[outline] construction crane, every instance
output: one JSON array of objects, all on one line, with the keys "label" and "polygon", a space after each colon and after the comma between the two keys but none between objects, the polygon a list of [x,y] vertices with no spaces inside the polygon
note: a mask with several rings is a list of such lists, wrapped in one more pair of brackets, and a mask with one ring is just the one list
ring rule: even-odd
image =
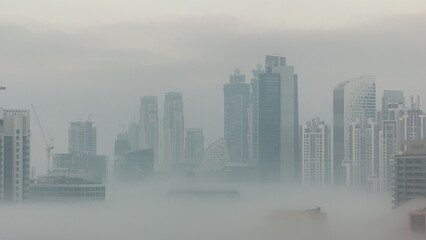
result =
[{"label": "construction crane", "polygon": [[41,124],[40,120],[33,104],[31,104],[31,106],[35,116],[40,130],[46,146],[47,162],[47,172],[48,176],[50,174],[51,166],[51,151],[54,149],[53,144],[53,138],[50,139],[50,142],[48,142],[48,141],[43,128]]},{"label": "construction crane", "polygon": [[86,121],[87,122],[89,122],[90,118],[91,120],[92,114],[91,112],[89,116]]}]

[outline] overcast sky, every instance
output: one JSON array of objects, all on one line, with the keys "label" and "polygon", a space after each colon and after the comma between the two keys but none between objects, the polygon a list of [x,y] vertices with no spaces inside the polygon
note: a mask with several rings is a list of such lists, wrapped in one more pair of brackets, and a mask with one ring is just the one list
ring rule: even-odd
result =
[{"label": "overcast sky", "polygon": [[[67,151],[67,131],[70,120],[85,119],[92,113],[92,119],[98,128],[98,148],[100,154],[112,155],[115,134],[131,121],[138,118],[139,97],[145,95],[157,95],[162,110],[164,92],[181,91],[184,97],[185,127],[204,127],[207,145],[223,135],[223,85],[236,66],[251,79],[251,69],[263,60],[265,54],[284,55],[299,75],[300,115],[301,124],[312,117],[320,117],[331,124],[332,90],[339,81],[357,77],[366,73],[376,75],[379,97],[383,89],[402,89],[407,95],[418,94],[426,101],[425,81],[426,33],[426,4],[425,0],[413,1],[372,0],[346,1],[341,0],[241,1],[210,0],[162,1],[75,0],[71,1],[47,0],[30,1],[0,0],[0,84],[7,86],[8,90],[0,93],[1,105],[6,108],[29,108],[32,102],[36,107],[45,129],[52,135],[57,152]],[[38,174],[44,171],[45,153],[39,129],[33,118],[32,125],[32,162],[39,167]]]}]

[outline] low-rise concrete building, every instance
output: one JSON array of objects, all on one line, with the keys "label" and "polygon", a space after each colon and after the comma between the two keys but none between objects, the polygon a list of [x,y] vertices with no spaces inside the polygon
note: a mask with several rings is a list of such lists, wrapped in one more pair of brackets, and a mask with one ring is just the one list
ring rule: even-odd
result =
[{"label": "low-rise concrete building", "polygon": [[59,177],[45,176],[43,177],[39,177],[35,182],[30,185],[30,200],[33,201],[100,201],[105,200],[106,193],[106,189],[105,185],[97,183],[87,181],[80,178]]}]

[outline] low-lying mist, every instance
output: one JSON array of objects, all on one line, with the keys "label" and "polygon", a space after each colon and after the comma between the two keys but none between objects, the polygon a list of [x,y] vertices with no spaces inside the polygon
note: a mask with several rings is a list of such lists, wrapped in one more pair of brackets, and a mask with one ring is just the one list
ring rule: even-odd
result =
[{"label": "low-lying mist", "polygon": [[[135,185],[113,184],[107,188],[107,198],[106,202],[48,203],[27,203],[15,205],[0,205],[0,239],[31,239],[35,240],[58,239],[70,240],[79,239],[100,239],[107,240],[123,239],[184,240],[199,239],[208,240],[218,239],[222,240],[257,239],[307,239],[313,234],[316,239],[380,239],[408,239],[408,210],[418,209],[392,209],[390,194],[379,195],[360,191],[356,192],[343,189],[317,188],[294,188],[275,185],[242,184],[238,185],[192,184],[164,183],[165,182]],[[291,210],[302,211],[318,207],[327,214],[327,218],[319,233],[312,231],[312,223],[294,222],[289,227],[288,222],[281,226],[268,220],[268,210]],[[240,195],[238,199],[222,199],[172,198],[166,194],[175,189],[232,190],[237,190]]]}]

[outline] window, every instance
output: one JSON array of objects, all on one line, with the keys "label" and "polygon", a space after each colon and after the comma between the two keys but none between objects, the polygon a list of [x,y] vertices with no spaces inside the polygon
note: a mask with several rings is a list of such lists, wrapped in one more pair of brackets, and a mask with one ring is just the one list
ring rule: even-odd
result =
[{"label": "window", "polygon": [[19,134],[20,130],[19,132],[19,129],[16,129],[16,134]]}]

